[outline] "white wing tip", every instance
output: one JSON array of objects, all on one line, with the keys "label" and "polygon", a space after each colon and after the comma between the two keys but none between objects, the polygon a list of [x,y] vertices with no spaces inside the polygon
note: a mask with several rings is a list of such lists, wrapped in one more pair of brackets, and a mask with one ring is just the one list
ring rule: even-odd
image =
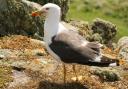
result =
[{"label": "white wing tip", "polygon": [[117,63],[110,63],[109,65],[110,67],[117,66]]}]

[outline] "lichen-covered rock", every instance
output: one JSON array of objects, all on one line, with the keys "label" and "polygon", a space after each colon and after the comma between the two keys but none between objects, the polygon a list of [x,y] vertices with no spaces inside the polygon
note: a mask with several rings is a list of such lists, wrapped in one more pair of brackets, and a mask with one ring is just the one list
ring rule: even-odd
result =
[{"label": "lichen-covered rock", "polygon": [[90,41],[96,41],[102,43],[103,43],[103,39],[100,34],[96,33],[94,34],[89,38],[91,38]]},{"label": "lichen-covered rock", "polygon": [[98,41],[98,42],[107,44],[112,43],[109,41],[113,41],[112,40],[115,36],[117,32],[117,29],[115,25],[110,22],[100,19],[95,19],[92,23],[92,24],[87,23],[89,22],[80,21],[76,21],[74,20],[70,21],[69,25],[70,24],[78,29],[78,31],[80,34],[81,35],[85,38],[90,41]]},{"label": "lichen-covered rock", "polygon": [[[13,34],[17,34],[30,36],[35,38],[40,39],[42,40],[43,34],[43,18],[39,17],[32,17],[31,14],[32,11],[40,8],[41,6],[33,2],[31,2],[27,0],[1,0],[0,3],[1,4],[0,9],[0,36],[8,35]],[[44,3],[41,3],[42,5],[46,3],[51,2],[58,4],[62,9],[62,20],[64,20],[66,16],[66,14],[68,10],[68,0],[46,0],[44,1],[40,0]]]},{"label": "lichen-covered rock", "polygon": [[89,40],[93,37],[91,37],[92,35],[92,31],[89,26],[89,23],[84,21],[77,21],[74,20],[70,21],[69,25],[70,24],[75,27],[77,28],[79,34],[81,35],[88,40]]},{"label": "lichen-covered rock", "polygon": [[40,35],[43,36],[43,20],[39,17],[35,17],[37,18],[32,17],[30,13],[35,9],[34,7],[30,7],[26,5],[27,4],[21,2],[21,0],[1,0],[0,4],[3,6],[0,6],[0,36],[2,36],[12,34],[19,34],[23,35],[34,36],[34,35],[36,32],[40,32]]},{"label": "lichen-covered rock", "polygon": [[97,33],[102,37],[103,41],[103,43],[106,43],[114,38],[117,32],[117,29],[115,25],[110,22],[109,22],[98,18],[94,20],[91,25],[91,29],[93,30],[93,33]]},{"label": "lichen-covered rock", "polygon": [[101,70],[95,70],[93,73],[93,74],[98,76],[104,81],[110,81],[108,82],[119,81],[120,79],[119,73],[118,75],[116,72],[108,70],[103,70],[105,71]]},{"label": "lichen-covered rock", "polygon": [[[128,64],[117,67],[96,67],[84,65],[74,64],[77,66],[75,67],[78,80],[80,82],[75,82],[79,84],[74,84],[74,81],[72,79],[76,78],[76,76],[72,69],[72,65],[68,64],[64,64],[66,65],[66,82],[68,83],[63,83],[64,81],[64,77],[63,64],[59,63],[49,55],[47,53],[43,45],[43,41],[41,41],[29,38],[25,36],[17,35],[12,35],[14,36],[5,37],[1,37],[0,40],[0,46],[1,50],[0,51],[0,55],[3,55],[2,59],[0,59],[0,89],[58,89],[56,88],[63,89],[75,89],[73,88],[80,89],[109,89],[127,89],[128,87]],[[9,69],[4,68],[3,66],[5,66],[9,67]],[[110,54],[109,50],[105,50],[108,51]],[[8,85],[6,87],[5,83],[6,84]],[[11,80],[10,78],[11,75]]]},{"label": "lichen-covered rock", "polygon": [[120,47],[121,47],[127,44],[128,42],[128,36],[123,36],[125,37],[120,38],[117,44],[119,48]]},{"label": "lichen-covered rock", "polygon": [[7,89],[4,87],[8,86],[8,83],[12,81],[12,76],[11,78],[12,74],[12,68],[11,67],[3,66],[0,65],[0,89]]},{"label": "lichen-covered rock", "polygon": [[117,44],[117,45],[119,49],[119,56],[127,60],[128,62],[128,36],[123,36],[125,37],[120,38]]},{"label": "lichen-covered rock", "polygon": [[18,86],[24,86],[31,81],[31,79],[28,75],[27,77],[27,74],[22,71],[19,71],[13,70],[12,75],[13,80],[9,85],[7,89],[13,89]]}]

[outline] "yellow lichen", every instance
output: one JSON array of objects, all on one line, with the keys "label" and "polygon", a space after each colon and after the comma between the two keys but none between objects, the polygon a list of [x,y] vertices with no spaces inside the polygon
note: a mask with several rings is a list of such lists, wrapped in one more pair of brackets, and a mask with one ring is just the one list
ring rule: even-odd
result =
[{"label": "yellow lichen", "polygon": [[0,64],[0,89],[6,87],[9,82],[12,81],[12,77],[11,76],[12,72],[11,71],[11,67],[1,66]]}]

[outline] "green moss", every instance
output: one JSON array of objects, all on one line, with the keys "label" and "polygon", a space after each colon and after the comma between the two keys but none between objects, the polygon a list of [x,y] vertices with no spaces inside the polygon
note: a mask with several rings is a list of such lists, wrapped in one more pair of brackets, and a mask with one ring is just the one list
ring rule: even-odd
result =
[{"label": "green moss", "polygon": [[11,73],[12,75],[11,68],[10,67],[2,66],[0,66],[0,89],[3,89],[5,86],[6,88],[6,86],[8,82],[12,81]]}]

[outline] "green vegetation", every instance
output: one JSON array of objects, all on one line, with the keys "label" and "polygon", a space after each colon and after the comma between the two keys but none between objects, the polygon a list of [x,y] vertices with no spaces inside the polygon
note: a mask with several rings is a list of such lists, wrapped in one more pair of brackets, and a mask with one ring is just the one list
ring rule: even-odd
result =
[{"label": "green vegetation", "polygon": [[72,0],[71,3],[68,15],[67,14],[68,18],[68,19],[81,20],[88,21],[90,22],[96,18],[99,18],[110,21],[115,24],[116,24],[116,25],[118,29],[118,33],[116,39],[118,39],[123,36],[128,36],[128,1],[126,0],[99,0],[101,1],[97,0]]}]

